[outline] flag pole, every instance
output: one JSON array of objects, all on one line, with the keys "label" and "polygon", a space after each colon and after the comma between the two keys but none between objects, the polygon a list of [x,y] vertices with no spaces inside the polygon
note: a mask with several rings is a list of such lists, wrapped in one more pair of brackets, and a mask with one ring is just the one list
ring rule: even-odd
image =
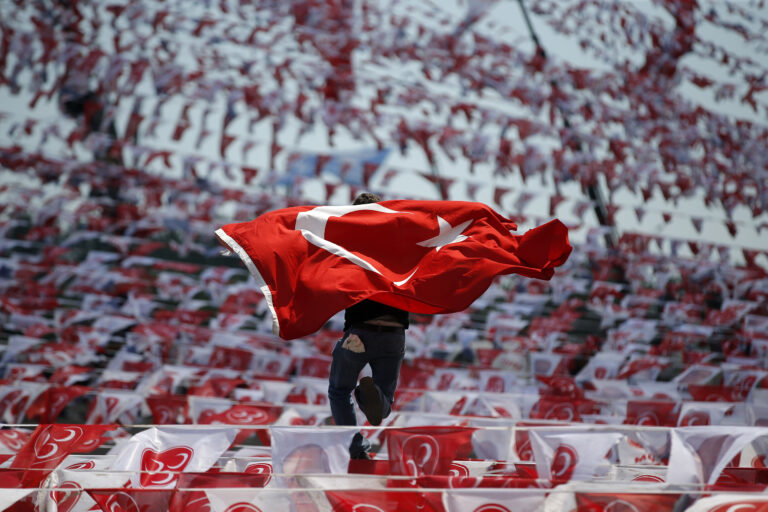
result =
[{"label": "flag pole", "polygon": [[[610,249],[616,248],[616,232],[615,227],[609,216],[599,183],[595,182],[586,186],[586,191],[588,196],[594,205],[594,209],[597,219],[601,226],[609,227],[610,231],[607,230],[604,236],[606,245]],[[542,45],[533,26],[523,0],[517,0],[530,35],[535,46],[537,55],[546,60],[548,56],[546,51]],[[556,105],[552,106],[558,109],[563,118],[565,127],[570,129],[570,124],[565,112]],[[582,146],[579,142],[579,149],[582,150]],[[556,81],[551,84],[556,87]]]}]

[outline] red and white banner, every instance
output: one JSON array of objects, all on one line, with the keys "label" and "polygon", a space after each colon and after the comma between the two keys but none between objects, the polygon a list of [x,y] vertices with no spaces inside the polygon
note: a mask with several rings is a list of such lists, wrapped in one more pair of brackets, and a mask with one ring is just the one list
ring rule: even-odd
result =
[{"label": "red and white banner", "polygon": [[[317,508],[301,509],[292,508],[291,492],[284,490],[273,491],[268,489],[205,489],[205,493],[208,499],[210,512],[262,512],[287,510],[318,510]],[[317,495],[325,501],[322,492],[316,491]],[[308,494],[302,490],[301,494]]]},{"label": "red and white banner", "polygon": [[582,511],[599,512],[627,511],[636,512],[673,512],[680,495],[669,493],[650,494],[652,493],[611,492],[599,493],[584,492],[575,494],[576,510]]},{"label": "red and white banner", "polygon": [[700,498],[687,509],[686,512],[759,512],[768,512],[768,495],[755,493],[726,493]]},{"label": "red and white banner", "polygon": [[[7,510],[14,504],[22,500],[35,490],[33,489],[19,489],[3,488],[0,494],[0,510]],[[32,507],[31,502],[29,508],[20,508],[23,510],[27,510]]]},{"label": "red and white banner", "polygon": [[367,489],[363,490],[341,490],[327,491],[326,496],[333,512],[390,512],[409,511],[432,512],[442,512],[439,493],[426,493],[415,491],[389,491],[374,489]]},{"label": "red and white banner", "polygon": [[572,480],[591,480],[598,466],[607,462],[606,458],[610,449],[616,444],[623,435],[618,432],[579,432],[572,428],[567,431],[535,430],[528,432],[538,475],[542,478],[550,479],[554,481],[561,482]]},{"label": "red and white banner", "polygon": [[715,426],[696,426],[694,427],[679,427],[670,431],[671,443],[667,477],[666,481],[671,484],[714,484],[721,472],[729,462],[739,455],[743,448],[759,437],[766,435],[766,429],[758,427],[727,426],[727,428]]},{"label": "red and white banner", "polygon": [[35,487],[46,478],[49,472],[57,466],[69,453],[86,453],[96,449],[105,441],[104,434],[115,429],[117,425],[78,425],[57,424],[53,425],[39,425],[16,455],[10,467],[28,470],[24,477],[23,487]]},{"label": "red and white banner", "polygon": [[166,512],[172,509],[169,507],[174,491],[170,490],[148,489],[99,489],[97,490],[88,490],[88,493],[97,504],[102,512]]},{"label": "red and white banner", "polygon": [[525,491],[514,489],[496,490],[485,489],[481,490],[452,490],[443,492],[443,502],[446,512],[533,512],[542,510],[546,496],[545,492]]},{"label": "red and white banner", "polygon": [[[92,424],[96,424],[114,422],[118,422],[122,424],[131,424],[139,414],[140,409],[145,403],[144,397],[140,394],[132,391],[114,390],[103,390],[98,392],[95,398],[85,423]],[[122,417],[122,421],[117,420]]]},{"label": "red and white banner", "polygon": [[131,439],[117,446],[112,453],[115,457],[111,470],[133,472],[130,478],[130,486],[134,488],[147,488],[162,489],[173,488],[181,472],[206,472],[230,446],[234,440],[237,432],[235,428],[214,428],[166,427],[160,428],[152,427],[132,436]]},{"label": "red and white banner", "polygon": [[467,458],[472,450],[472,438],[474,428],[429,426],[431,427],[415,427],[389,430],[386,434],[387,447],[391,474],[400,476],[449,475],[454,460]]},{"label": "red and white banner", "polygon": [[549,279],[557,266],[565,262],[571,250],[566,227],[558,219],[533,229],[521,236],[510,234],[518,226],[483,204],[468,202],[396,200],[353,206],[301,206],[272,211],[251,221],[226,225],[215,231],[219,240],[241,258],[265,295],[273,316],[273,331],[285,339],[292,339],[315,332],[334,314],[364,299],[370,299],[413,312],[428,314],[457,312],[465,309],[486,290],[497,275],[515,273],[534,278]]}]

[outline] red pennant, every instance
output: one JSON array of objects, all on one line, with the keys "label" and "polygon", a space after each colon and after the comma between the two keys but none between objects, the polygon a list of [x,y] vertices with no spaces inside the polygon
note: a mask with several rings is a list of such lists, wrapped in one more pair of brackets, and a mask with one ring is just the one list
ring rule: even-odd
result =
[{"label": "red pennant", "polygon": [[165,512],[169,511],[169,506],[174,490],[168,490],[130,489],[125,488],[121,489],[86,489],[91,497],[98,505],[102,512]]},{"label": "red pennant", "polygon": [[54,386],[49,388],[38,396],[27,409],[26,414],[30,419],[36,419],[43,423],[53,423],[59,415],[70,402],[76,398],[92,391],[92,388],[83,386]]},{"label": "red pennant", "polygon": [[105,441],[104,434],[117,428],[117,425],[94,425],[42,424],[37,427],[23,447],[19,450],[10,468],[28,469],[24,477],[24,487],[36,487],[46,478],[49,472],[53,469],[67,456],[72,453],[87,453],[96,449]]},{"label": "red pennant", "polygon": [[241,169],[243,173],[245,183],[249,185],[258,174],[258,169],[254,167],[247,167],[243,166]]},{"label": "red pennant", "polygon": [[431,427],[416,427],[390,430],[386,432],[391,474],[403,476],[441,475],[450,475],[452,461],[468,457],[472,450],[471,437],[475,429],[459,427]]}]

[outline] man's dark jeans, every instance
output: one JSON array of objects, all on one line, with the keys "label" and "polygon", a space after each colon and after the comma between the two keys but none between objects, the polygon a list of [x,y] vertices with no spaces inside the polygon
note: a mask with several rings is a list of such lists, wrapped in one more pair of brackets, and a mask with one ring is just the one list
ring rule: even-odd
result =
[{"label": "man's dark jeans", "polygon": [[[353,400],[351,395],[357,385],[359,375],[366,364],[370,364],[373,380],[379,392],[382,406],[382,419],[390,414],[405,349],[405,333],[403,328],[392,332],[380,332],[362,327],[351,327],[334,347],[330,371],[328,395],[333,418],[336,425],[357,425]],[[343,341],[352,334],[357,335],[363,343],[366,351],[357,353],[342,347]],[[349,452],[354,456],[368,447],[367,441],[361,436],[355,436]]]}]

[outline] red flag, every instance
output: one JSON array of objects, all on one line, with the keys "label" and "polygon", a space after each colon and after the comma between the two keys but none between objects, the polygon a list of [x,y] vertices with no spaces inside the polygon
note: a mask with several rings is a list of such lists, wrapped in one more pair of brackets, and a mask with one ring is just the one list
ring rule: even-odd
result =
[{"label": "red flag", "polygon": [[45,423],[49,423],[54,422],[59,415],[72,400],[89,392],[93,389],[85,386],[52,386],[42,393],[32,402],[27,410],[26,415],[32,419],[38,419]]},{"label": "red flag", "polygon": [[166,424],[180,424],[189,423],[187,397],[182,395],[157,395],[146,398],[146,402],[152,414],[154,423],[163,425]]},{"label": "red flag", "polygon": [[425,512],[435,512],[444,510],[439,502],[440,494],[436,494],[437,500],[430,500],[430,493],[425,493],[414,491],[394,491],[350,489],[346,490],[326,491],[326,496],[334,511],[342,512],[369,511],[395,512],[406,510],[417,510]]},{"label": "red flag", "polygon": [[387,432],[387,444],[391,475],[415,476],[440,474],[445,475],[450,474],[451,465],[454,460],[467,457],[472,450],[471,439],[474,429],[461,427],[447,427],[429,426],[394,429]]},{"label": "red flag", "polygon": [[592,512],[620,510],[630,510],[640,512],[670,512],[675,509],[675,505],[680,495],[676,494],[655,494],[635,493],[628,493],[576,493],[575,495],[578,511],[587,511]]},{"label": "red flag", "polygon": [[173,492],[172,490],[122,489],[88,489],[87,491],[103,512],[161,512],[169,510],[169,505]]},{"label": "red flag", "polygon": [[23,482],[23,487],[36,487],[43,481],[49,472],[53,469],[70,453],[84,453],[97,449],[104,441],[104,433],[116,429],[118,425],[92,425],[42,424],[37,427],[23,447],[19,450],[10,468],[28,469]]},{"label": "red flag", "polygon": [[497,275],[515,273],[531,278],[550,279],[556,267],[564,263],[571,251],[566,227],[556,219],[521,236],[509,233],[518,226],[483,204],[469,202],[396,200],[353,206],[304,206],[281,209],[263,215],[252,221],[225,225],[215,232],[221,242],[236,253],[259,283],[273,314],[273,330],[285,339],[297,338],[315,332],[334,314],[364,299],[370,299],[416,313],[429,314],[463,311],[487,289]]}]

